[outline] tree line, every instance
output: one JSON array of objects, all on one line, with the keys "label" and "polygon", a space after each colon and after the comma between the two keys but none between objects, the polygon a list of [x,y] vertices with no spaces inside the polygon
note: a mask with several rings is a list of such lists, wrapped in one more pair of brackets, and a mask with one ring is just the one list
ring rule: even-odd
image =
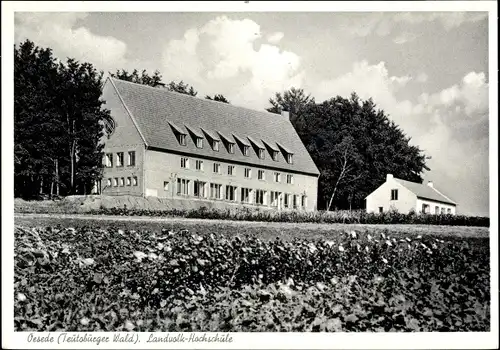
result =
[{"label": "tree line", "polygon": [[[64,62],[54,59],[51,48],[41,48],[27,40],[14,49],[14,159],[15,185],[14,192],[16,197],[33,198],[42,195],[90,194],[94,183],[102,178],[102,138],[106,132],[105,126],[112,125],[111,113],[103,107],[101,96],[104,73],[95,69],[91,63],[82,63],[70,58]],[[318,209],[355,209],[364,207],[364,198],[385,181],[386,173],[392,173],[395,177],[422,183],[422,172],[429,169],[426,164],[427,157],[419,147],[410,144],[410,139],[389,117],[384,111],[378,108],[372,99],[362,100],[354,92],[348,97],[336,96],[319,103],[302,89],[292,88],[286,91],[276,93],[269,100],[268,112],[280,114],[282,110],[290,112],[290,120],[320,171],[318,195]],[[159,70],[150,74],[146,71],[117,69],[111,76],[120,79],[193,96],[198,94],[194,87],[182,81],[165,83]],[[204,98],[224,103],[230,103],[223,94],[215,94]]]}]

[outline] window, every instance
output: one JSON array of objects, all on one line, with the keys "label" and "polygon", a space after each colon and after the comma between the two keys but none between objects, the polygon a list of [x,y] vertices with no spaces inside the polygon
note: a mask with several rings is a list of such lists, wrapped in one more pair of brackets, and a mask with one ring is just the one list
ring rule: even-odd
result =
[{"label": "window", "polygon": [[301,197],[301,205],[304,209],[306,206],[306,197],[307,196],[303,195]]},{"label": "window", "polygon": [[220,174],[220,163],[214,163],[213,166],[213,172],[219,174]]},{"label": "window", "polygon": [[445,214],[445,208],[443,208],[445,207],[441,208],[441,214]]},{"label": "window", "polygon": [[245,203],[250,203],[250,189],[248,188],[241,188],[241,201]]},{"label": "window", "polygon": [[197,137],[196,140],[196,147],[199,148],[203,148],[203,139],[199,137]]},{"label": "window", "polygon": [[391,192],[391,200],[398,200],[398,190],[396,189],[392,189]]},{"label": "window", "polygon": [[235,167],[231,165],[229,165],[228,168],[228,175],[234,175],[234,169]]},{"label": "window", "polygon": [[131,186],[131,177],[127,177],[126,181],[126,185],[129,186]]},{"label": "window", "polygon": [[435,213],[436,215],[439,214],[439,206],[435,206]]},{"label": "window", "polygon": [[118,152],[117,155],[117,167],[123,167],[124,163],[123,161],[124,159],[124,153],[122,152]]},{"label": "window", "polygon": [[243,147],[243,155],[245,156],[249,156],[249,146],[245,145]]},{"label": "window", "polygon": [[187,158],[183,158],[185,157],[181,158],[181,168],[187,168],[185,169],[189,168],[189,159]]},{"label": "window", "polygon": [[113,186],[116,187],[118,186],[118,178],[114,178],[113,181]]},{"label": "window", "polygon": [[125,180],[124,177],[121,177],[120,180],[120,185],[122,188],[125,184]]},{"label": "window", "polygon": [[288,173],[286,178],[287,184],[293,184],[293,175],[289,174]]},{"label": "window", "polygon": [[281,174],[279,172],[275,172],[274,175],[274,181],[276,182],[280,182],[281,180]]},{"label": "window", "polygon": [[264,170],[258,170],[258,180],[263,180],[265,179],[265,175]]},{"label": "window", "polygon": [[138,185],[138,181],[137,177],[134,176],[132,179],[132,182],[133,186],[137,186]]},{"label": "window", "polygon": [[377,208],[379,209],[379,213],[383,213],[383,207],[382,207]]},{"label": "window", "polygon": [[290,206],[289,194],[284,194],[284,207],[287,208]]},{"label": "window", "polygon": [[264,159],[265,157],[265,153],[264,149],[259,148],[259,153],[258,151],[259,157],[260,159]]},{"label": "window", "polygon": [[164,191],[168,191],[169,189],[169,183],[168,181],[164,181],[163,187]]},{"label": "window", "polygon": [[429,213],[430,207],[428,204],[422,204],[422,213]]},{"label": "window", "polygon": [[206,182],[199,181],[195,181],[194,184],[194,196],[204,198],[206,197],[205,190],[205,188]]},{"label": "window", "polygon": [[245,168],[244,171],[244,177],[247,178],[251,178],[251,169],[249,168]]},{"label": "window", "polygon": [[228,151],[230,154],[234,154],[234,143],[228,143]]},{"label": "window", "polygon": [[219,151],[219,142],[218,140],[214,140],[213,143],[213,150],[215,151]]},{"label": "window", "polygon": [[135,151],[129,151],[128,154],[128,161],[127,165],[130,166],[135,166]]},{"label": "window", "polygon": [[179,143],[184,146],[186,145],[186,134],[180,134],[178,135]]},{"label": "window", "polygon": [[107,153],[105,156],[105,167],[109,168],[113,167],[113,154],[111,153]]},{"label": "window", "polygon": [[278,159],[278,151],[272,151],[271,153],[272,159],[273,161],[277,161]]},{"label": "window", "polygon": [[231,201],[236,201],[236,192],[237,188],[238,187],[234,186],[227,185],[226,188],[226,200]]},{"label": "window", "polygon": [[107,187],[111,187],[112,185],[112,180],[113,179],[109,178],[107,180]]},{"label": "window", "polygon": [[298,208],[298,195],[293,195],[293,208],[296,209]]},{"label": "window", "polygon": [[451,214],[451,210],[449,207],[447,210],[448,215],[449,214]]},{"label": "window", "polygon": [[223,185],[211,183],[210,186],[210,198],[215,199],[222,199],[222,194],[221,190]]},{"label": "window", "polygon": [[265,203],[265,198],[266,192],[262,190],[256,190],[255,195],[255,203],[257,204],[264,205]]},{"label": "window", "polygon": [[189,193],[189,180],[177,178],[177,193],[178,195],[187,196]]},{"label": "window", "polygon": [[196,170],[203,171],[203,161],[201,160],[196,160],[195,162],[195,166]]},{"label": "window", "polygon": [[287,163],[292,164],[293,162],[293,154],[289,154],[291,153],[287,154],[286,159]]},{"label": "window", "polygon": [[279,206],[278,205],[279,192],[271,191],[270,196],[270,202],[271,206],[275,207]]}]

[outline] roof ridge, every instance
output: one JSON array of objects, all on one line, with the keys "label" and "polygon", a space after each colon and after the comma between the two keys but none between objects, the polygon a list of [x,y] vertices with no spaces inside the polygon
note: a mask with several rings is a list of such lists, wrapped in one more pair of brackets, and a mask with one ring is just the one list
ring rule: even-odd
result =
[{"label": "roof ridge", "polygon": [[247,107],[222,102],[199,97],[177,92],[159,88],[148,85],[133,82],[117,78],[111,77],[111,76],[107,79],[123,82],[141,87],[152,89],[156,91],[161,91],[168,94],[175,94],[176,96],[180,95],[187,98],[197,99],[199,101],[203,101],[209,103],[215,103],[220,106],[223,105],[230,108],[237,108],[270,115],[271,116],[276,116],[281,117],[290,122],[290,118],[285,118],[279,114],[270,112],[266,110],[259,110]]},{"label": "roof ridge", "polygon": [[439,194],[446,198],[450,201],[454,203],[456,203],[456,202],[446,195],[440,192],[440,191],[433,187],[429,186],[432,189]]}]

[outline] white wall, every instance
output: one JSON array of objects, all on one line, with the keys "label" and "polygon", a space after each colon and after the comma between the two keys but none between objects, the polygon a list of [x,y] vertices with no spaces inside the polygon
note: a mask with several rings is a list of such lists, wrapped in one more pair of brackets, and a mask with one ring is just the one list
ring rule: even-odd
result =
[{"label": "white wall", "polygon": [[438,208],[439,213],[441,213],[441,209],[444,208],[445,210],[445,214],[448,214],[448,209],[450,210],[450,214],[456,215],[456,206],[451,205],[433,201],[429,200],[426,200],[418,198],[417,201],[417,212],[422,213],[422,207],[424,204],[429,205],[429,212],[427,213],[434,214],[435,214],[435,207],[439,207]]},{"label": "white wall", "polygon": [[[369,195],[366,199],[366,211],[369,213],[378,213],[381,206],[384,213],[392,209],[402,213],[407,213],[413,210],[417,211],[417,199],[416,195],[392,178],[388,178],[386,182]],[[398,189],[398,200],[391,200],[391,189]]]}]

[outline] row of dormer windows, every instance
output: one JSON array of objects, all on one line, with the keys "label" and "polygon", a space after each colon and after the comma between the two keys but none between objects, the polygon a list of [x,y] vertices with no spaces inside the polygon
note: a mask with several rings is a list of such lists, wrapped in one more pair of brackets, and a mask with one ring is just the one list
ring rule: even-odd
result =
[{"label": "row of dormer windows", "polygon": [[[180,145],[185,146],[187,145],[187,134],[177,131],[177,138]],[[213,151],[219,152],[220,148],[220,140],[212,139],[210,143],[211,147]],[[235,153],[235,143],[230,140],[227,140],[226,147],[228,153],[233,154]],[[199,136],[194,136],[195,142],[196,147],[201,149],[204,145],[204,138]],[[256,153],[259,159],[265,159],[265,149],[257,145],[257,149]],[[242,144],[241,151],[244,156],[250,156],[250,146],[248,145]],[[285,159],[287,163],[292,164],[293,162],[293,153],[283,152]],[[270,156],[273,161],[278,161],[278,156],[279,152],[276,150],[270,150]]]},{"label": "row of dormer windows", "polygon": [[[190,159],[186,157],[181,157],[180,162],[181,168],[186,169],[190,169]],[[216,174],[222,174],[222,167],[220,163],[215,162],[212,166],[212,172]],[[200,171],[204,171],[204,160],[195,160],[195,170]],[[266,174],[265,170],[257,169],[257,180],[266,180]],[[281,172],[273,172],[273,181],[278,183],[282,182],[282,176]],[[252,178],[252,168],[244,167],[244,177],[249,179]],[[235,174],[235,165],[227,165],[227,175],[234,176]],[[286,174],[286,184],[294,184],[294,178],[293,174]]]}]

